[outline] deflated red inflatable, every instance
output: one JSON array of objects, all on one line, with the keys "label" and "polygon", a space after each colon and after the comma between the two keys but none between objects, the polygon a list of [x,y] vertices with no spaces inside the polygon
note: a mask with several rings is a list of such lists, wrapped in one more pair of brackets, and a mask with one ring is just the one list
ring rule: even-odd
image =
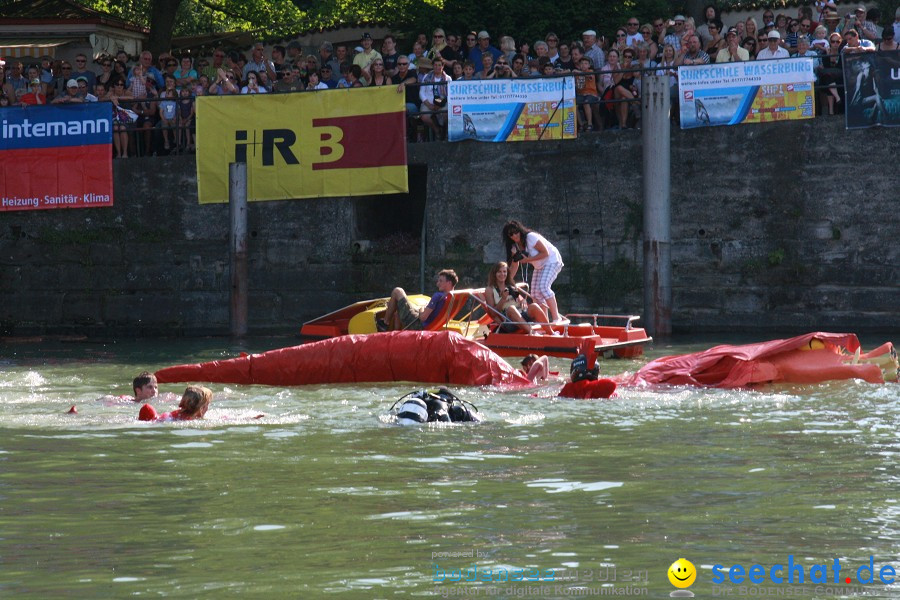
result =
[{"label": "deflated red inflatable", "polygon": [[897,356],[890,342],[868,353],[862,355],[857,335],[817,332],[791,338],[738,346],[722,345],[694,354],[663,357],[650,362],[630,378],[624,381],[623,385],[657,384],[688,385],[734,388],[763,383],[817,383],[830,380],[861,379],[871,383],[884,383],[885,379],[897,381]]},{"label": "deflated red inflatable", "polygon": [[610,379],[601,378],[596,380],[582,380],[575,382],[567,382],[558,395],[561,397],[587,399],[606,399],[611,397],[614,393],[617,386],[616,382]]},{"label": "deflated red inflatable", "polygon": [[206,382],[284,386],[312,384],[405,381],[466,385],[498,385],[531,386],[531,382],[488,348],[450,331],[400,331],[373,334],[341,336],[313,343],[208,363],[168,367],[155,373],[159,383],[190,382]]}]

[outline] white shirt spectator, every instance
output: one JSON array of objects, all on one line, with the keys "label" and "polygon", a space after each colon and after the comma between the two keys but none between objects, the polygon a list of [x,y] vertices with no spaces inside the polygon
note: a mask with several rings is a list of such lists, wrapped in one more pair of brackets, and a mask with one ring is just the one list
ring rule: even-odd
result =
[{"label": "white shirt spectator", "polygon": [[447,88],[446,86],[442,88],[433,84],[441,82],[449,82],[453,80],[447,73],[443,73],[441,78],[435,79],[434,73],[433,71],[428,73],[423,77],[420,89],[420,99],[423,103],[426,102],[433,103],[435,90],[437,88],[446,101]]},{"label": "white shirt spectator", "polygon": [[779,45],[774,52],[767,47],[762,49],[757,55],[757,60],[764,60],[782,58],[789,58],[790,56],[789,52],[784,48]]}]

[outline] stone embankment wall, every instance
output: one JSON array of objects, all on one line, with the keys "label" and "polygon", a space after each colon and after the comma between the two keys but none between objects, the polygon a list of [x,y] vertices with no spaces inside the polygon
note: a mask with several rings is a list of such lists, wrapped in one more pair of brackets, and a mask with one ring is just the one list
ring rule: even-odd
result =
[{"label": "stone embankment wall", "polygon": [[[593,135],[571,142],[503,144],[413,144],[409,150],[411,191],[409,195],[252,203],[250,207],[250,333],[290,333],[308,319],[359,299],[384,295],[395,285],[420,290],[420,243],[424,230],[427,290],[437,267],[455,267],[464,285],[481,286],[491,263],[502,258],[500,230],[506,218],[518,218],[557,243],[567,264],[555,287],[565,310],[641,313],[642,175],[640,133],[629,131]],[[896,130],[845,131],[839,118],[800,122],[672,132],[672,191],[673,327],[678,331],[900,330],[900,217],[897,176],[900,138]],[[0,334],[177,335],[222,334],[229,330],[228,206],[197,204],[195,163],[189,156],[115,161],[115,207],[3,213],[0,228]]]}]

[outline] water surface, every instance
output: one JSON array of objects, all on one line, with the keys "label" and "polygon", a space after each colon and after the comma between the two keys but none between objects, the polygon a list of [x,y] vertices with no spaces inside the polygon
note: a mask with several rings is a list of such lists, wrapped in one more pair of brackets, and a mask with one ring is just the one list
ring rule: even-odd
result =
[{"label": "water surface", "polygon": [[[387,414],[392,403],[416,384],[280,387],[213,385],[215,400],[205,421],[161,424],[137,423],[137,405],[110,397],[130,392],[130,381],[139,371],[290,345],[294,340],[254,340],[242,345],[213,340],[5,344],[0,359],[0,597],[29,598],[170,597],[361,598],[472,597],[564,597],[592,595],[615,588],[663,599],[674,589],[666,577],[667,566],[683,555],[700,569],[692,589],[699,598],[713,596],[713,566],[787,563],[789,554],[807,569],[839,559],[846,576],[873,557],[876,570],[890,564],[900,571],[898,389],[855,381],[743,391],[672,388],[655,391],[627,389],[610,401],[557,400],[558,380],[530,390],[453,388],[487,414],[487,423],[399,428]],[[900,597],[897,585],[832,585],[790,585],[794,597]],[[452,582],[503,570],[555,570],[552,584]],[[708,348],[706,341],[652,347],[649,357]],[[644,360],[603,362],[604,374],[635,370]],[[759,596],[788,588],[767,582],[744,592]],[[162,391],[181,392],[184,386],[162,385]],[[552,365],[567,373],[566,360]]]}]

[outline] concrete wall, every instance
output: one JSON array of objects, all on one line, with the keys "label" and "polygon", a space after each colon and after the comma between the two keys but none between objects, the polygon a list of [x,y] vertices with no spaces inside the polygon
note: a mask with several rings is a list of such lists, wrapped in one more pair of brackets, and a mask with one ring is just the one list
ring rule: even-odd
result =
[{"label": "concrete wall", "polygon": [[[421,214],[425,214],[428,289],[436,268],[455,267],[466,285],[482,285],[489,265],[502,257],[500,230],[506,218],[518,218],[556,242],[567,264],[555,286],[564,310],[641,312],[641,150],[639,133],[628,131],[592,135],[570,142],[503,144],[420,144],[409,147],[412,191],[409,195],[252,203],[250,209],[250,333],[294,332],[307,319],[362,298],[384,295],[395,285],[418,291]],[[675,331],[810,330],[890,331],[900,329],[900,213],[897,209],[897,165],[900,143],[896,130],[845,131],[839,118],[673,132],[672,183],[674,323]],[[115,207],[4,213],[0,227],[0,335],[51,333],[194,335],[228,333],[228,206],[197,204],[194,161],[189,156],[115,161]]]}]

